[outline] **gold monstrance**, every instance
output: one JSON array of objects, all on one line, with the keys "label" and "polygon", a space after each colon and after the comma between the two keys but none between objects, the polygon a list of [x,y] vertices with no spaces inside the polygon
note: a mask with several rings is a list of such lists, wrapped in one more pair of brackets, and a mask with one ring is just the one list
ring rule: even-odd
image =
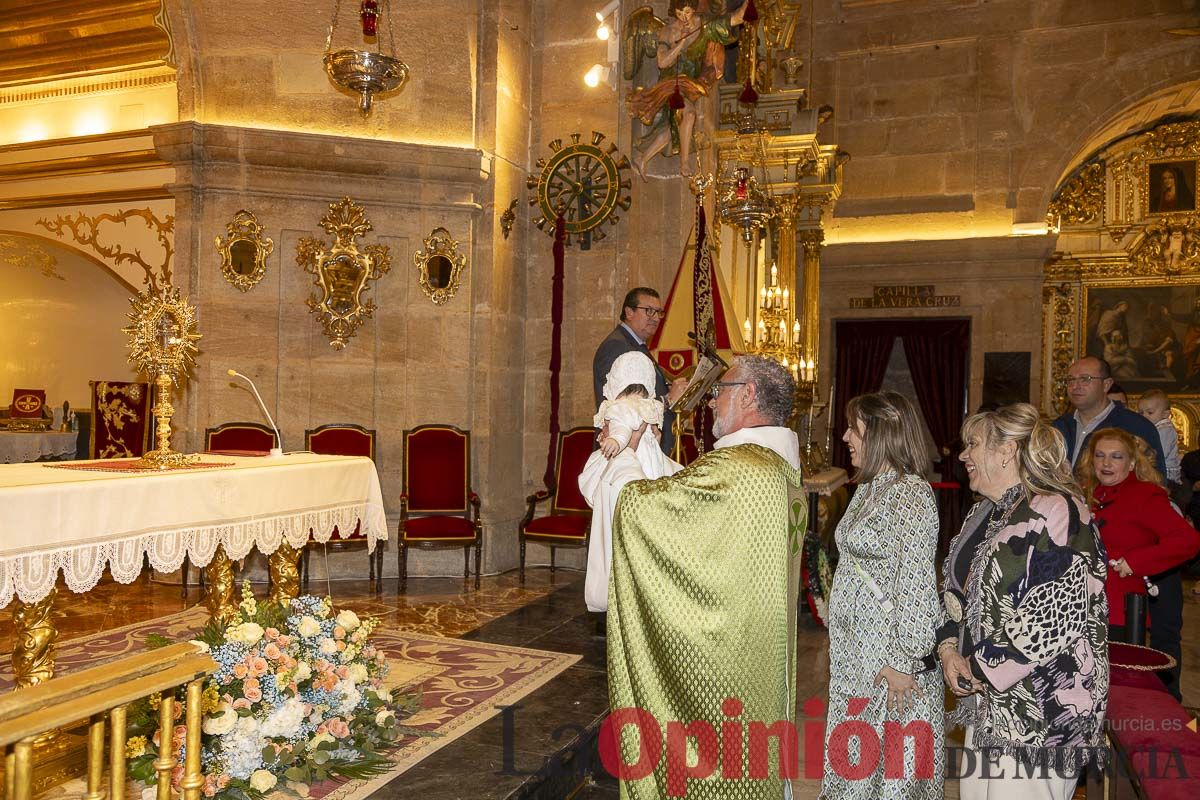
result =
[{"label": "gold monstrance", "polygon": [[153,412],[156,422],[157,448],[145,454],[141,460],[146,467],[162,470],[180,468],[188,463],[189,457],[170,450],[171,421],[174,411],[171,401],[172,388],[195,362],[196,342],[202,336],[196,332],[196,310],[181,297],[178,288],[167,286],[160,290],[148,289],[131,300],[132,309],[129,314],[132,324],[122,330],[130,337],[129,361],[154,378],[156,389]]}]

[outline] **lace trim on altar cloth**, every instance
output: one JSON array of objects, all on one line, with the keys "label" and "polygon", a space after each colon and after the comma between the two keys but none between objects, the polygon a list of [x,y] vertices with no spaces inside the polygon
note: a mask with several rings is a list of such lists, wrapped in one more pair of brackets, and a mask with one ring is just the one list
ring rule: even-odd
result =
[{"label": "lace trim on altar cloth", "polygon": [[141,575],[147,557],[153,570],[166,573],[179,569],[186,558],[192,565],[205,566],[210,562],[218,546],[223,545],[230,560],[242,559],[254,548],[266,554],[274,552],[283,540],[299,550],[311,540],[322,544],[330,540],[336,527],[339,538],[350,538],[361,521],[361,532],[367,536],[369,553],[373,551],[377,543],[388,539],[386,516],[381,506],[363,502],[332,508],[290,513],[272,517],[140,534],[98,544],[90,544],[0,559],[0,607],[4,607],[16,597],[26,603],[35,603],[45,598],[54,586],[60,571],[68,588],[75,593],[89,592],[98,582],[107,568],[118,583],[131,584]]}]

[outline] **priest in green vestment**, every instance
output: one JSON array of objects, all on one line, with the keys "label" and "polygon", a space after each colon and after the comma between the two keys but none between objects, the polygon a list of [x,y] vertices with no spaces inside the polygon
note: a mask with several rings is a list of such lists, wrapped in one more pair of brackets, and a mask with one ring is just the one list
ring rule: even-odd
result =
[{"label": "priest in green vestment", "polygon": [[608,667],[612,713],[600,738],[604,765],[621,779],[621,797],[636,800],[670,797],[771,800],[790,797],[789,777],[799,777],[795,718],[796,612],[806,505],[802,487],[798,438],[785,424],[793,407],[794,383],[786,367],[759,356],[741,356],[714,389],[716,449],[671,477],[630,482],[622,489],[615,514],[608,619]]}]

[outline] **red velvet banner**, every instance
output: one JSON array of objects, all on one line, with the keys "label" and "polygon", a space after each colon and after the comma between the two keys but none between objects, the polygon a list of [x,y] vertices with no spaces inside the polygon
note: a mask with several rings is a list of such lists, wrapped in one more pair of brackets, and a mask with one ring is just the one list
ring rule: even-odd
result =
[{"label": "red velvet banner", "polygon": [[560,212],[555,222],[555,238],[553,247],[554,269],[552,281],[552,331],[551,354],[549,366],[550,374],[550,384],[549,397],[550,401],[549,440],[546,470],[544,476],[544,483],[548,491],[552,493],[556,490],[555,467],[556,446],[560,430],[559,419],[561,357],[561,331],[563,315],[564,294],[563,289],[564,276],[565,236],[565,220]]}]

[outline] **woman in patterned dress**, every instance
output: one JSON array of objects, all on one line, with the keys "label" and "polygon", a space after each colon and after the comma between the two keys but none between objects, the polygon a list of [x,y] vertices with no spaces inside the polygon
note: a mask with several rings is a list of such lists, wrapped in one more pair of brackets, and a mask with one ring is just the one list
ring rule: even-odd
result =
[{"label": "woman in patterned dress", "polygon": [[1104,551],[1087,505],[1071,475],[1063,436],[1041,420],[1035,407],[1022,403],[971,416],[962,426],[963,452],[971,489],[982,496],[951,544],[944,568],[946,624],[938,630],[938,652],[947,684],[959,699],[951,720],[967,727],[959,787],[961,800],[1068,800],[1075,790],[1080,765],[1093,757],[1101,744],[1109,678]]},{"label": "woman in patterned dress", "polygon": [[939,525],[934,495],[923,475],[928,460],[915,410],[908,399],[892,391],[855,397],[847,406],[848,431],[844,434],[859,485],[835,533],[840,557],[829,600],[830,677],[822,796],[828,800],[936,800],[944,795],[943,700],[940,677],[933,667],[934,634],[940,619],[934,564]]}]

